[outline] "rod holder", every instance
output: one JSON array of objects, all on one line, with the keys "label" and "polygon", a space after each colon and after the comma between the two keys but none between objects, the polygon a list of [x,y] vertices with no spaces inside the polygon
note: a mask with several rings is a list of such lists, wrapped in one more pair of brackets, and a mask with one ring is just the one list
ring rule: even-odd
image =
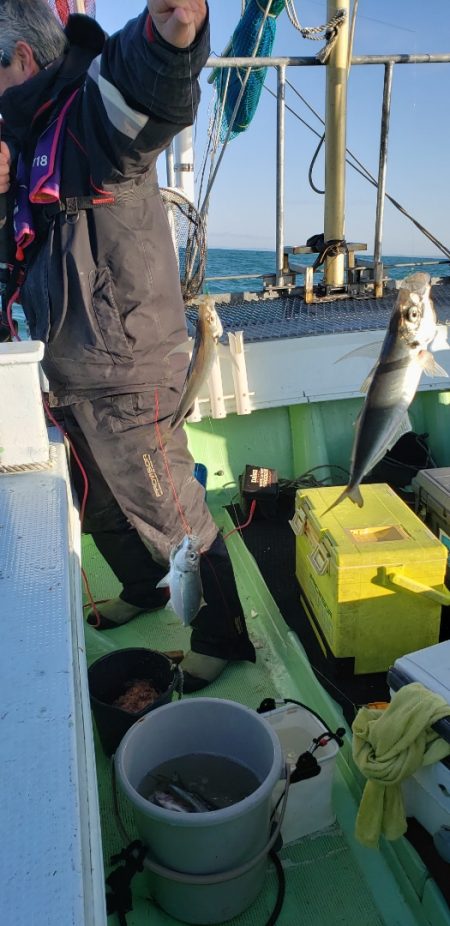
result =
[{"label": "rod holder", "polygon": [[226,413],[220,362],[218,354],[216,354],[208,380],[208,384],[211,408],[211,416],[216,419],[225,418],[227,413]]},{"label": "rod holder", "polygon": [[228,336],[232,363],[232,373],[234,385],[236,405],[236,410],[238,415],[250,414],[252,410],[250,400],[244,349],[244,338],[243,331],[228,332]]}]

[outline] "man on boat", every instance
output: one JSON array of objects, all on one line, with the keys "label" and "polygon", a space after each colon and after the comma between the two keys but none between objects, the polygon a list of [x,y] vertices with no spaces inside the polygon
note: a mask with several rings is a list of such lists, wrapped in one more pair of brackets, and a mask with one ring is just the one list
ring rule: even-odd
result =
[{"label": "man on boat", "polygon": [[[100,625],[92,611],[87,620],[101,629],[117,628],[142,612],[164,606],[167,590],[155,586],[165,574],[170,551],[190,532],[201,539],[201,574],[205,602],[192,625],[191,649],[182,662],[187,692],[201,688],[218,676],[228,661],[255,660],[226,547],[204,502],[204,490],[195,477],[183,427],[169,432],[168,425],[176,407],[186,372],[186,355],[174,350],[187,339],[178,269],[169,226],[157,182],[156,159],[177,132],[193,122],[199,101],[198,76],[209,54],[208,10],[205,0],[149,0],[143,13],[109,38],[92,18],[71,15],[64,32],[44,0],[0,0],[0,110],[4,121],[0,157],[0,190],[15,198],[14,232],[17,258],[11,276],[11,296],[22,303],[32,338],[45,342],[44,370],[50,383],[50,396],[87,474],[89,489],[83,525],[123,586],[121,595],[100,607]],[[80,498],[84,492],[81,470],[73,465],[73,477]]]}]

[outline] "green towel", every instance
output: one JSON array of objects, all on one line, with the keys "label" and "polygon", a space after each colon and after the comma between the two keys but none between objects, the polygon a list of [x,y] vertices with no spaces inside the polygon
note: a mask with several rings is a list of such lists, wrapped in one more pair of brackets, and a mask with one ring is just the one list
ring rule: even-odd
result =
[{"label": "green towel", "polygon": [[450,744],[441,738],[431,725],[450,714],[450,707],[443,697],[430,691],[419,683],[411,683],[398,690],[385,710],[365,707],[359,710],[352,726],[353,736],[353,757],[358,767],[367,779],[356,820],[355,835],[361,843],[372,848],[376,848],[381,834],[391,841],[397,839],[406,832],[407,825],[400,783],[423,765],[430,765],[450,755]]}]

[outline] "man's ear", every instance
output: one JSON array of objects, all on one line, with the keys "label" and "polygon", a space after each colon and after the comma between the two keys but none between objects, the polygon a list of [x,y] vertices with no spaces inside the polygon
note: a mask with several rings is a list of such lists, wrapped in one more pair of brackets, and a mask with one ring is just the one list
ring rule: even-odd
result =
[{"label": "man's ear", "polygon": [[38,73],[40,69],[35,59],[33,50],[29,44],[21,40],[16,43],[14,56],[16,59],[16,63],[23,73],[24,79],[26,80]]}]

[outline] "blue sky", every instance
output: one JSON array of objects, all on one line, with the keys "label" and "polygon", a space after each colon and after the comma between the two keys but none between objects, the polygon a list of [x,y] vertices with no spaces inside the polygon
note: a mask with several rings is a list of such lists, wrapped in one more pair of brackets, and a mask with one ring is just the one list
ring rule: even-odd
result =
[{"label": "blue sky", "polygon": [[[387,190],[439,238],[450,247],[450,184],[447,164],[450,138],[449,100],[450,90],[450,65],[397,65],[394,74],[387,182]],[[212,193],[209,224],[210,247],[275,248],[275,100],[264,90],[258,111],[248,131],[229,144]],[[354,54],[450,52],[450,3],[446,0],[428,0],[426,5],[416,0],[360,0],[355,36]],[[310,235],[323,231],[323,197],[313,192],[308,184],[308,170],[318,139],[292,115],[286,114],[286,244],[304,244]],[[349,76],[347,145],[376,177],[377,173],[383,70],[382,66],[354,67]],[[347,174],[346,240],[366,242],[372,253],[375,215],[375,189],[349,167]],[[385,210],[383,248],[386,255],[436,255],[436,249],[387,202]],[[212,52],[220,55],[241,15],[241,0],[210,0]],[[325,68],[300,68],[288,70],[288,78],[321,115],[324,111]],[[302,39],[283,12],[278,21],[274,54],[314,56],[322,44]],[[114,32],[143,8],[142,0],[97,0],[97,19],[108,32]],[[212,90],[202,78],[203,94],[196,132],[199,169],[207,141],[207,122],[212,103]],[[315,26],[326,21],[326,0],[296,0],[297,11],[303,25]],[[287,103],[320,132],[320,125],[288,87]],[[314,173],[316,186],[323,186],[323,158],[320,154]],[[275,75],[269,72],[266,85],[275,88]],[[164,180],[164,162],[161,158],[160,177]]]}]

